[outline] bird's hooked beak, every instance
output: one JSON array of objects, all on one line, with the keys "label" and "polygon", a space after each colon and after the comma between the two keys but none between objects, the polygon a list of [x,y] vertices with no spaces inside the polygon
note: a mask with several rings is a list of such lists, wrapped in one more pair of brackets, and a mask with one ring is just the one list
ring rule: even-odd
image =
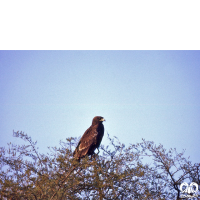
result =
[{"label": "bird's hooked beak", "polygon": [[105,121],[107,121],[103,118],[98,121],[103,121],[101,122]]}]

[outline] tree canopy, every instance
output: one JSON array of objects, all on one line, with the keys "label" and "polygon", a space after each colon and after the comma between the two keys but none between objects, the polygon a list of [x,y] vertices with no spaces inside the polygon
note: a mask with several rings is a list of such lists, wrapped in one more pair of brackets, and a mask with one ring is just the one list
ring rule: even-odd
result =
[{"label": "tree canopy", "polygon": [[92,157],[87,156],[81,159],[80,164],[72,155],[77,143],[77,138],[67,138],[65,142],[61,141],[59,147],[51,147],[48,154],[39,153],[37,146],[37,142],[32,141],[31,137],[26,134],[19,132],[13,132],[14,137],[18,137],[26,141],[24,145],[9,144],[7,148],[3,147],[0,148],[0,199],[10,200],[15,199],[30,200],[49,199],[47,200],[56,199],[62,200],[67,199],[101,199],[140,199],[147,200],[151,199],[155,200],[168,199],[183,199],[181,196],[180,184],[184,182],[194,182],[200,185],[200,163],[193,164],[189,159],[184,157],[184,151],[179,153],[174,149],[166,150],[161,144],[157,145],[151,141],[142,140],[141,143],[131,144],[127,147],[123,144],[115,137],[111,138],[108,134],[107,138],[110,142],[109,146],[100,145],[100,153]]}]

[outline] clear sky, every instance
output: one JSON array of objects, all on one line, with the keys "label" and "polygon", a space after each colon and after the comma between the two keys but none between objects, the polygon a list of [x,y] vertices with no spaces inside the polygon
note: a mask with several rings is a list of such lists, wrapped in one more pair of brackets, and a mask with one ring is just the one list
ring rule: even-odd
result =
[{"label": "clear sky", "polygon": [[[141,142],[142,138],[153,141],[157,144],[161,143],[167,149],[176,147],[179,152],[186,148],[186,156],[190,156],[192,162],[199,162],[200,124],[200,51],[0,51],[0,146],[5,146],[9,142],[19,143],[19,139],[12,138],[12,131],[23,131],[38,141],[39,152],[47,152],[47,146],[59,146],[59,141],[69,137],[80,137],[90,125],[94,116],[101,115],[107,120],[104,124],[105,133],[109,133],[111,137],[116,136],[125,144]],[[102,144],[108,144],[107,137],[103,137]]]}]

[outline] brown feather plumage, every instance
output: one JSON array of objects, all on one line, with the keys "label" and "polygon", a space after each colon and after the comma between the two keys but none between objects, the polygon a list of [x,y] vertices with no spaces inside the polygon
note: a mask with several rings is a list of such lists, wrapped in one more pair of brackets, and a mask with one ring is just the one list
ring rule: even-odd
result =
[{"label": "brown feather plumage", "polygon": [[96,148],[99,148],[101,142],[104,134],[104,127],[102,122],[106,120],[104,118],[100,116],[97,116],[93,118],[92,124],[85,132],[79,142],[73,154],[75,158],[79,160],[83,157],[87,155],[93,155]]}]

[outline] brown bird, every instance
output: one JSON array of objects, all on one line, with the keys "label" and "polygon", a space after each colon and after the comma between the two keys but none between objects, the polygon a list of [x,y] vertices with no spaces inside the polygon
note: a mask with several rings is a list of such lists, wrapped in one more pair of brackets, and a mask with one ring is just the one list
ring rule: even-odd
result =
[{"label": "brown bird", "polygon": [[104,134],[104,127],[102,122],[106,120],[104,118],[100,116],[97,116],[93,118],[92,124],[85,132],[79,142],[73,154],[74,158],[75,158],[79,160],[85,156],[88,155],[93,155],[96,148],[99,148],[101,142]]}]

